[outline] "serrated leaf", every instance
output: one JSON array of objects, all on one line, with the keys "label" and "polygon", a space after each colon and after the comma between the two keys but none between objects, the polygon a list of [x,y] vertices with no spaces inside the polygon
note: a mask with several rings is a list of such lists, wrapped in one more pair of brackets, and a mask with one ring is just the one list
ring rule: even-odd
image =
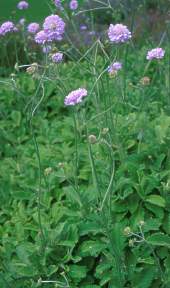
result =
[{"label": "serrated leaf", "polygon": [[149,244],[156,246],[163,246],[170,247],[170,237],[168,235],[161,233],[157,233],[153,234],[146,239]]}]

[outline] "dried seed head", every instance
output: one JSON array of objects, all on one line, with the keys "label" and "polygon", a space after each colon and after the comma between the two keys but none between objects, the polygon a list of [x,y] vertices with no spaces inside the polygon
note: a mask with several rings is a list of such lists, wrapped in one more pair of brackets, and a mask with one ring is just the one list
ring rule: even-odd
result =
[{"label": "dried seed head", "polygon": [[95,144],[97,141],[97,139],[95,135],[89,135],[88,139],[90,144]]},{"label": "dried seed head", "polygon": [[32,63],[31,66],[26,69],[26,72],[31,75],[35,73],[36,71],[37,73],[38,68],[38,64],[36,63]]},{"label": "dried seed head", "polygon": [[150,78],[146,76],[142,78],[141,77],[140,84],[144,86],[148,86],[150,83]]}]

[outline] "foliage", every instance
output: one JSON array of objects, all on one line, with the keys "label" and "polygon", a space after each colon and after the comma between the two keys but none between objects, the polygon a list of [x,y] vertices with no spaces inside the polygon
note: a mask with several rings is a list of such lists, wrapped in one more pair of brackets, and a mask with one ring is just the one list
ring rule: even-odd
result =
[{"label": "foliage", "polygon": [[[82,49],[78,47],[62,46],[66,63],[52,64],[50,56],[35,58],[39,64],[24,66],[17,64],[14,73],[7,78],[0,78],[1,89],[0,124],[1,163],[0,172],[1,185],[0,190],[1,202],[0,217],[0,287],[27,288],[48,287],[95,288],[101,287],[118,288],[145,288],[170,287],[170,194],[170,118],[169,47],[166,47],[166,57],[160,61],[145,62],[148,46],[143,45],[139,50],[132,42],[118,48],[104,40],[98,39],[89,47]],[[71,91],[79,87],[86,87],[88,95],[81,104],[73,107],[64,106],[64,98]],[[123,69],[114,75],[108,76],[107,68],[115,58],[121,61]],[[32,74],[28,73],[27,66],[35,69]],[[144,76],[150,77],[148,83],[144,82]]]}]

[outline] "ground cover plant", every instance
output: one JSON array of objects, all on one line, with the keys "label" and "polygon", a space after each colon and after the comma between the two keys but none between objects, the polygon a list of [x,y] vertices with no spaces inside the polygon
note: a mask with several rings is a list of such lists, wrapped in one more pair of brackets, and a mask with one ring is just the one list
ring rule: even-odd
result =
[{"label": "ground cover plant", "polygon": [[[170,149],[170,64],[168,4],[162,31],[151,36],[150,31],[144,31],[145,39],[139,38],[138,16],[151,7],[161,8],[161,1],[146,1],[133,5],[133,1],[119,3],[112,1],[56,1],[49,1],[43,21],[38,23],[35,17],[30,24],[26,18],[19,22],[10,18],[0,24],[1,58],[0,99],[0,141],[1,145],[0,186],[1,203],[0,208],[0,288],[55,287],[86,288],[108,287],[113,288],[147,288],[170,287]],[[19,12],[26,10],[28,16],[32,1],[21,1],[15,3]],[[99,25],[99,10],[103,15],[102,26]]]}]

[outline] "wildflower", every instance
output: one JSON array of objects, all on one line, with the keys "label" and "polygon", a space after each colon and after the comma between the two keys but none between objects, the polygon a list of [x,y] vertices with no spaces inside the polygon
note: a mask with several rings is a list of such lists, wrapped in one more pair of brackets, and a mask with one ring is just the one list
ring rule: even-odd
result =
[{"label": "wildflower", "polygon": [[62,18],[61,18],[57,15],[51,15],[47,17],[46,17],[43,25],[44,31],[48,36],[48,40],[49,42],[51,41],[58,40],[62,40],[62,35],[63,37],[65,27],[65,23]]},{"label": "wildflower", "polygon": [[115,75],[117,72],[118,71],[121,69],[122,69],[122,64],[119,62],[115,62],[111,64],[108,68],[108,73],[111,75]]},{"label": "wildflower", "polygon": [[35,36],[35,38],[34,38],[36,43],[39,44],[44,44],[48,42],[48,37],[46,33],[45,34],[44,30],[39,31]]},{"label": "wildflower", "polygon": [[130,39],[131,39],[132,36],[130,31],[128,30],[127,26],[126,26],[122,24],[115,24],[117,25],[110,24],[108,31],[108,36],[111,42],[118,43],[122,43],[126,42]]},{"label": "wildflower", "polygon": [[16,32],[17,30],[17,29],[12,21],[7,21],[3,23],[0,27],[0,37],[1,35],[3,36],[7,34],[8,33],[12,32]]},{"label": "wildflower", "polygon": [[80,24],[80,30],[83,31],[87,30],[87,26],[82,24],[81,26]]},{"label": "wildflower", "polygon": [[23,10],[28,9],[29,6],[28,2],[24,1],[20,1],[17,5],[17,7],[19,10]]},{"label": "wildflower", "polygon": [[87,96],[87,90],[83,88],[79,88],[79,89],[73,91],[68,94],[65,99],[64,102],[66,106],[73,106],[77,104],[82,102],[82,98],[86,96]]},{"label": "wildflower", "polygon": [[146,58],[148,60],[158,59],[162,59],[163,58],[165,54],[165,50],[164,50],[161,48],[156,48],[154,49],[153,49],[149,51],[148,52]]},{"label": "wildflower", "polygon": [[63,53],[59,52],[58,52],[54,54],[53,54],[51,58],[53,59],[51,60],[55,63],[58,63],[62,61],[63,59]]},{"label": "wildflower", "polygon": [[61,10],[63,10],[62,3],[61,5],[61,0],[54,0],[54,2],[55,6]]},{"label": "wildflower", "polygon": [[38,23],[34,22],[32,23],[30,23],[27,28],[28,32],[32,34],[36,34],[39,30],[40,29],[40,25]]},{"label": "wildflower", "polygon": [[76,10],[78,8],[78,4],[77,0],[71,0],[69,6],[71,10]]}]

